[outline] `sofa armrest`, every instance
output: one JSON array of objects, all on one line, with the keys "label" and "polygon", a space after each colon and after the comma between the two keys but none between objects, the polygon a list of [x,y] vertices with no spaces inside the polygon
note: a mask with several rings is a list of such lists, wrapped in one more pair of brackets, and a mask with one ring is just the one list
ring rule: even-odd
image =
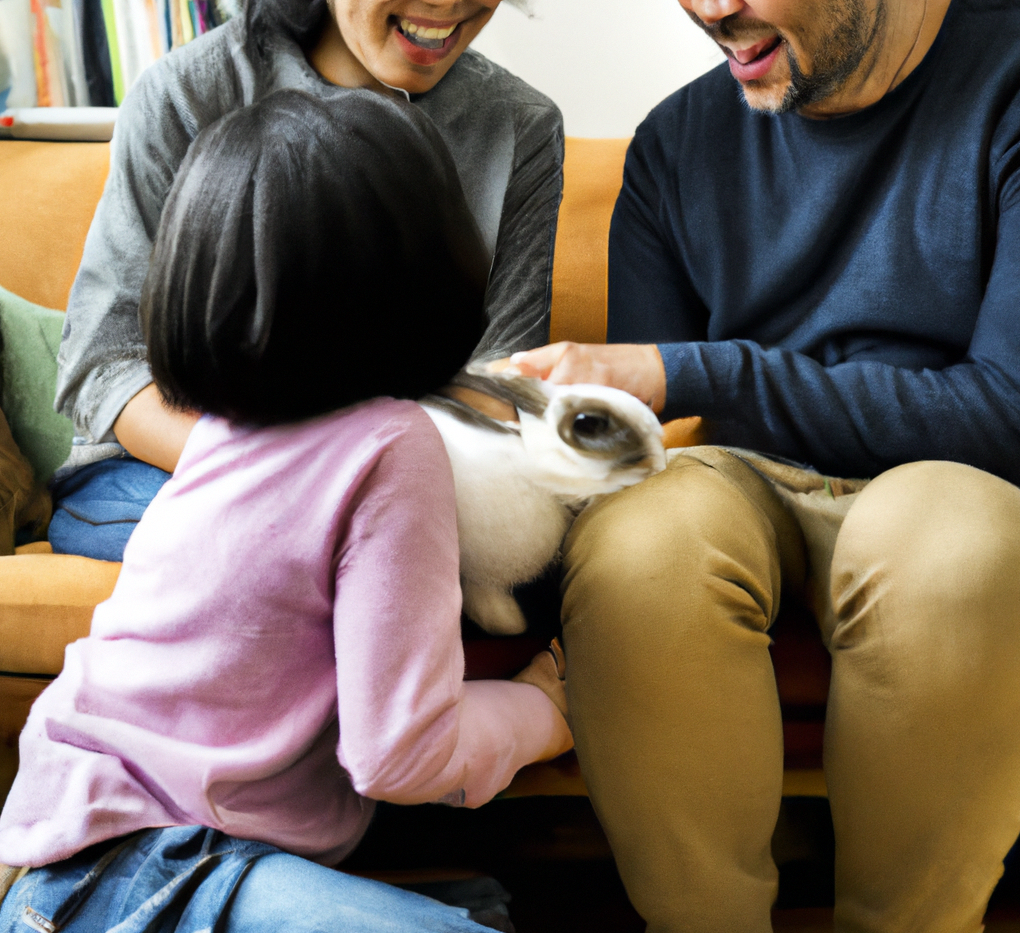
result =
[{"label": "sofa armrest", "polygon": [[69,555],[57,555],[49,553],[27,553],[22,548],[20,553],[0,558],[0,672],[24,675],[56,675],[62,670],[65,645],[88,634],[94,607],[111,595],[120,570],[120,564]]}]

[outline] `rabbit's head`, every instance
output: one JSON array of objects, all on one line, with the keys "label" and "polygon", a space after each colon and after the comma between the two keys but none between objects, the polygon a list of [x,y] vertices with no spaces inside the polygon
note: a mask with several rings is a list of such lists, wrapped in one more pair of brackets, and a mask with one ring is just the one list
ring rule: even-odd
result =
[{"label": "rabbit's head", "polygon": [[[624,391],[597,385],[557,385],[521,376],[488,372],[480,367],[471,367],[457,378],[456,383],[510,403],[518,412],[520,436],[528,457],[531,480],[564,500],[578,502],[627,487],[665,468],[661,424],[646,405]],[[498,422],[502,431],[509,427],[506,422]]]}]

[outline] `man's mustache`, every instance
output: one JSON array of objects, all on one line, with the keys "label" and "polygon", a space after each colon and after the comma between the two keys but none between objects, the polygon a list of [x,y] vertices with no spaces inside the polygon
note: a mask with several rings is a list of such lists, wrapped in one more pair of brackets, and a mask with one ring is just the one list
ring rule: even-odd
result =
[{"label": "man's mustache", "polygon": [[775,34],[780,34],[779,30],[771,24],[761,20],[745,18],[736,13],[714,23],[706,23],[692,11],[687,12],[692,21],[717,43],[723,40],[756,39]]}]

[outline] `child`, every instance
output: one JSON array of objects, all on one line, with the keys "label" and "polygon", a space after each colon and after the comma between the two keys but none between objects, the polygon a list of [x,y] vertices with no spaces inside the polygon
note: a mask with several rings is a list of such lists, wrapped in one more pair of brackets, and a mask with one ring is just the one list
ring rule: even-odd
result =
[{"label": "child", "polygon": [[434,127],[414,108],[365,91],[345,91],[330,101],[287,90],[227,116],[197,137],[168,198],[143,294],[142,321],[156,384],[173,405],[206,413],[192,432],[173,477],[158,494],[129,542],[116,591],[95,613],[90,636],[68,647],[64,671],[35,704],[21,741],[21,769],[0,820],[0,862],[36,867],[14,885],[0,909],[0,932],[19,930],[22,917],[41,930],[207,930],[481,931],[461,910],[329,869],[353,849],[369,824],[375,800],[480,805],[505,786],[519,767],[570,748],[562,689],[549,655],[540,655],[516,682],[463,682],[455,495],[442,439],[412,398],[440,386],[465,360],[479,335],[487,266],[452,163]]}]

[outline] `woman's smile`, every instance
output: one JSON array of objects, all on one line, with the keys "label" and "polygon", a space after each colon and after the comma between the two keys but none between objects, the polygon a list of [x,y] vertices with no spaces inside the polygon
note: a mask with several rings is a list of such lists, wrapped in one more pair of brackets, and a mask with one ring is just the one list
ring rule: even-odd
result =
[{"label": "woman's smile", "polygon": [[461,21],[445,22],[438,23],[416,17],[390,16],[392,28],[405,56],[416,65],[427,66],[436,64],[447,56],[457,47],[462,29]]},{"label": "woman's smile", "polygon": [[331,5],[332,16],[319,42],[310,55],[313,65],[328,81],[350,87],[383,86],[416,94],[428,92],[441,80],[489,20],[499,4],[499,0],[455,0],[445,3],[410,0],[335,0]]}]

